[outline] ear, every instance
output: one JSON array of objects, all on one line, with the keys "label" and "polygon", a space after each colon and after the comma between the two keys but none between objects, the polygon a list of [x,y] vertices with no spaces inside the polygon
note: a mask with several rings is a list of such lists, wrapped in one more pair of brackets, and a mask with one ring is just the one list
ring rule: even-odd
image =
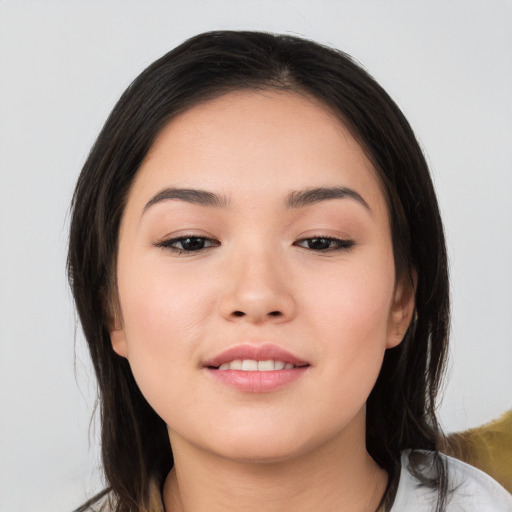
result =
[{"label": "ear", "polygon": [[391,348],[395,347],[401,343],[410,324],[415,310],[415,297],[417,285],[417,273],[414,268],[410,273],[411,280],[406,276],[396,286],[388,323],[388,332],[386,348]]},{"label": "ear", "polygon": [[112,346],[113,350],[119,355],[126,358],[128,355],[128,350],[126,338],[124,328],[121,320],[117,312],[111,320],[111,324],[109,328],[109,332]]}]

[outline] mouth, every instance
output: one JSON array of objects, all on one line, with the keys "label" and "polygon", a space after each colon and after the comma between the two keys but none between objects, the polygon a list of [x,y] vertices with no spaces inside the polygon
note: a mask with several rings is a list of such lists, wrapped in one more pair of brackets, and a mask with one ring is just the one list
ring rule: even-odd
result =
[{"label": "mouth", "polygon": [[309,366],[307,363],[298,365],[292,363],[279,360],[274,360],[270,359],[266,360],[244,359],[236,359],[228,362],[225,362],[218,366],[209,366],[210,369],[223,371],[228,370],[234,370],[248,372],[263,372],[289,370],[296,368]]},{"label": "mouth", "polygon": [[243,344],[230,348],[204,363],[203,367],[213,379],[222,384],[243,393],[269,393],[290,385],[301,378],[312,365],[300,359],[289,352],[275,345],[268,344],[258,345]]},{"label": "mouth", "polygon": [[259,345],[255,345],[247,343],[234,346],[203,362],[203,367],[215,370],[262,371],[279,371],[308,366],[308,362],[299,358],[290,352],[276,345],[267,343]]}]

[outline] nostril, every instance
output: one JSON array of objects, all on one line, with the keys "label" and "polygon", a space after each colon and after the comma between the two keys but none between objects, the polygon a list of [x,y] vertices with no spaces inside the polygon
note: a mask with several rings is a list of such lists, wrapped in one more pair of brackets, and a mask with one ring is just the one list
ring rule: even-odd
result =
[{"label": "nostril", "polygon": [[[236,310],[238,311],[233,311],[232,314],[235,317],[242,317],[247,316],[245,315],[247,314],[242,311]],[[267,314],[270,316],[277,317],[282,315],[282,312],[277,310],[276,311],[272,311]]]}]

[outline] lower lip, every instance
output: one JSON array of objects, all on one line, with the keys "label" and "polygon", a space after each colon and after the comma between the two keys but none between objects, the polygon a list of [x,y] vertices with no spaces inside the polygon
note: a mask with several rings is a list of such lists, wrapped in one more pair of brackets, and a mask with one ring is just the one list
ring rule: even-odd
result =
[{"label": "lower lip", "polygon": [[251,371],[207,369],[208,373],[223,384],[246,393],[268,393],[280,389],[302,377],[309,368],[309,366],[304,366],[291,369],[270,371]]}]

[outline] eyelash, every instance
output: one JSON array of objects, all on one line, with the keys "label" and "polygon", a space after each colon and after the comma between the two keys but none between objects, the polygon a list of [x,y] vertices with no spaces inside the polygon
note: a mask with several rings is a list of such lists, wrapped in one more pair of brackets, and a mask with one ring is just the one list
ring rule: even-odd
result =
[{"label": "eyelash", "polygon": [[[152,245],[163,249],[167,249],[179,255],[184,254],[189,254],[198,253],[203,251],[220,245],[220,242],[214,239],[206,237],[193,235],[186,235],[178,237],[164,240],[157,242]],[[188,249],[175,247],[175,244],[182,243],[187,240],[203,241],[203,247],[199,247],[198,249]],[[211,244],[205,248],[204,244]]]},{"label": "eyelash", "polygon": [[[335,238],[337,237],[323,236],[315,236],[298,240],[294,245],[308,249],[318,252],[343,251],[347,251],[351,249],[355,244],[354,240]],[[310,242],[312,241],[322,241],[327,242],[330,246],[322,249],[310,247],[305,247],[300,243],[306,242]]]},{"label": "eyelash", "polygon": [[[164,240],[154,243],[153,246],[169,250],[179,255],[198,253],[220,245],[220,242],[214,239],[206,237],[191,235],[187,235]],[[314,236],[297,240],[293,245],[321,253],[336,251],[349,251],[356,243],[352,240],[326,236]],[[307,247],[301,244],[308,242],[311,243],[317,241],[327,242],[328,247],[321,248]],[[183,248],[183,243],[188,240],[193,240],[200,243],[201,247],[194,249],[190,249]],[[182,248],[176,247],[176,244],[182,244]]]}]

